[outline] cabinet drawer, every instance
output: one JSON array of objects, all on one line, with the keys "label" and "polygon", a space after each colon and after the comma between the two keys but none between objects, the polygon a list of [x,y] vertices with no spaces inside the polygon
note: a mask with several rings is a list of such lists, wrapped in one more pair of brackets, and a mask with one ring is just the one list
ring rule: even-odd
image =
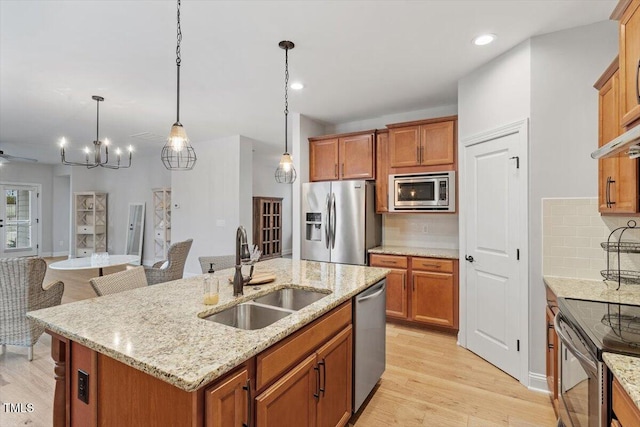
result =
[{"label": "cabinet drawer", "polygon": [[407,261],[407,257],[403,256],[388,255],[374,254],[370,254],[370,266],[378,267],[395,268],[399,268],[406,269],[408,264]]},{"label": "cabinet drawer", "polygon": [[76,251],[76,256],[79,257],[84,257],[91,256],[94,252],[94,250],[93,249],[83,248],[77,248]]},{"label": "cabinet drawer", "polygon": [[172,240],[170,238],[171,230],[169,229],[156,229],[155,232],[155,238],[168,241]]},{"label": "cabinet drawer", "polygon": [[636,426],[640,424],[640,411],[618,381],[616,377],[613,380],[613,385],[612,402],[613,410],[620,424],[625,427]]},{"label": "cabinet drawer", "polygon": [[448,260],[433,258],[426,258],[412,257],[412,270],[431,271],[449,273],[453,272],[453,260]]},{"label": "cabinet drawer", "polygon": [[105,226],[103,225],[80,225],[78,226],[77,227],[77,234],[101,234],[105,232]]},{"label": "cabinet drawer", "polygon": [[349,301],[328,315],[324,316],[295,334],[261,353],[257,357],[256,390],[259,390],[318,347],[329,337],[333,336],[351,322],[351,302]]}]

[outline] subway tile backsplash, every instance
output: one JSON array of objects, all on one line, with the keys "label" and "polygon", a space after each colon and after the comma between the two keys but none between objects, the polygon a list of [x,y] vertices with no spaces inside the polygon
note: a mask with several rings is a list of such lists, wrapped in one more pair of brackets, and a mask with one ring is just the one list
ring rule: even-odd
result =
[{"label": "subway tile backsplash", "polygon": [[433,248],[458,249],[459,245],[458,228],[458,215],[448,214],[389,214],[383,216],[383,245]]},{"label": "subway tile backsplash", "polygon": [[[598,200],[594,198],[573,198],[571,199],[543,199],[543,275],[592,279],[598,280],[602,279],[601,270],[605,270],[608,256],[610,265],[617,268],[617,254],[613,253],[608,254],[601,248],[601,243],[606,241],[613,230],[626,225],[629,220],[637,220],[640,226],[640,217],[621,217],[601,216],[598,211]],[[622,254],[620,258],[621,269],[640,271],[640,254]],[[623,237],[624,241],[640,241],[640,229],[626,231]],[[617,241],[619,237],[618,232],[612,238]]]}]

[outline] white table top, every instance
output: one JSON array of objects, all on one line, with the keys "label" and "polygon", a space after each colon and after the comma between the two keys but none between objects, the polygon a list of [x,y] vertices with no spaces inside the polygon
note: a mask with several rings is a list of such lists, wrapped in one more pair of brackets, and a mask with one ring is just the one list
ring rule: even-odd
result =
[{"label": "white table top", "polygon": [[126,264],[139,261],[139,257],[134,255],[109,255],[108,261],[100,262],[93,262],[91,257],[74,258],[60,261],[49,264],[49,268],[57,270],[68,270],[91,269],[108,267]]}]

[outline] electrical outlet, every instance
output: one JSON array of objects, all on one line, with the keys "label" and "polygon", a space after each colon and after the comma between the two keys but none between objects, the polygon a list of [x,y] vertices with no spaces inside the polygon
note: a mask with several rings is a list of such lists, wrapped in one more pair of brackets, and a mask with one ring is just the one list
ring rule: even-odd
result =
[{"label": "electrical outlet", "polygon": [[82,401],[87,404],[89,403],[89,374],[81,370],[78,370],[78,399]]}]

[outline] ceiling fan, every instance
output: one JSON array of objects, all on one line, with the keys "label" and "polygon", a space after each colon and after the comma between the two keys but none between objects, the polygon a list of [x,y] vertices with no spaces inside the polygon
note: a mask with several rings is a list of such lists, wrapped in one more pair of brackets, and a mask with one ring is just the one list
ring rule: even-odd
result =
[{"label": "ceiling fan", "polygon": [[22,157],[9,155],[10,154],[5,154],[4,151],[0,150],[0,159],[4,159],[10,162],[12,161],[21,162],[38,162],[38,160],[31,158]]}]

